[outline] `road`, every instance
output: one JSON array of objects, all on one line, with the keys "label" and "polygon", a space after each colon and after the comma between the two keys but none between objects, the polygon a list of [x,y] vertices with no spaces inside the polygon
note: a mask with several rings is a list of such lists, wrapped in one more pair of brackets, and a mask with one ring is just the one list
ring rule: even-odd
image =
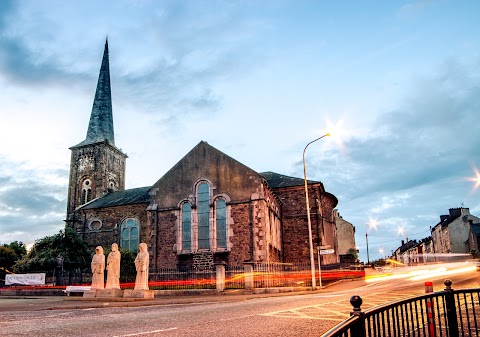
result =
[{"label": "road", "polygon": [[[362,281],[344,282],[318,291],[305,294],[291,294],[287,296],[258,297],[254,298],[233,297],[228,300],[197,303],[156,305],[136,307],[112,307],[98,308],[16,311],[0,312],[0,335],[5,336],[193,336],[250,336],[254,335],[277,336],[318,336],[348,317],[351,310],[349,300],[352,295],[360,295],[364,302],[362,310],[402,298],[424,294],[424,281],[434,281],[434,291],[444,290],[444,276],[436,276],[426,280],[410,281],[404,278],[378,281],[367,283]],[[480,288],[480,272],[469,271],[462,274],[448,276],[453,282],[454,289],[471,288]]]}]

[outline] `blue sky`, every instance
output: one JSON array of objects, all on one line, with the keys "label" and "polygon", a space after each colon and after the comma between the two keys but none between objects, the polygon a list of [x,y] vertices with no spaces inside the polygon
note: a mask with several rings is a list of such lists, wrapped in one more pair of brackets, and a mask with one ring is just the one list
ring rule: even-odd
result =
[{"label": "blue sky", "polygon": [[4,1],[0,1],[0,244],[18,240],[29,244],[64,227],[70,154],[69,148],[85,138],[106,36],[109,40],[116,145],[129,155],[127,162],[127,188],[151,185],[202,139],[258,172],[270,171],[303,178],[302,154],[305,144],[333,129],[340,129],[336,137],[324,138],[307,149],[307,178],[323,181],[325,189],[339,198],[339,214],[356,226],[362,260],[366,258],[365,225],[372,219],[378,220],[378,229],[369,231],[370,259],[377,258],[380,247],[388,253],[401,243],[398,227],[405,227],[411,240],[429,236],[429,230],[449,208],[465,206],[477,217],[480,213],[479,193],[469,179],[480,164],[480,25],[478,21],[479,1],[148,1]]}]

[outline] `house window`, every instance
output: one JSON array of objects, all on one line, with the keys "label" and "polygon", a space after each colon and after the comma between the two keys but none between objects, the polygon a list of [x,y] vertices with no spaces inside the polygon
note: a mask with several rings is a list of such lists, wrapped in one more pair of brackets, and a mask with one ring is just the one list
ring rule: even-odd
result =
[{"label": "house window", "polygon": [[203,182],[198,186],[197,195],[197,204],[198,210],[197,214],[198,218],[198,249],[210,249],[210,224],[209,187],[207,183]]},{"label": "house window", "polygon": [[191,207],[190,203],[187,202],[182,205],[182,249],[185,250],[191,250],[191,229],[192,231],[191,224],[191,216],[192,214]]},{"label": "house window", "polygon": [[139,232],[140,228],[139,221],[133,218],[129,218],[124,220],[121,226],[121,242],[120,244],[121,248],[127,249],[131,251],[137,251],[139,243]]},{"label": "house window", "polygon": [[227,247],[227,228],[226,224],[227,218],[226,207],[226,203],[224,199],[217,199],[215,204],[216,214],[216,232],[217,244],[217,248],[221,248],[226,249]]}]

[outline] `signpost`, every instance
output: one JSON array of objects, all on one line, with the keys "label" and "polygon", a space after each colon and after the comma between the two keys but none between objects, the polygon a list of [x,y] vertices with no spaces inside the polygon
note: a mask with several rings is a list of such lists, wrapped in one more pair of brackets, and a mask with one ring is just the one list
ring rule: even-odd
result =
[{"label": "signpost", "polygon": [[334,249],[321,249],[320,251],[320,255],[324,255],[333,254],[335,253]]}]

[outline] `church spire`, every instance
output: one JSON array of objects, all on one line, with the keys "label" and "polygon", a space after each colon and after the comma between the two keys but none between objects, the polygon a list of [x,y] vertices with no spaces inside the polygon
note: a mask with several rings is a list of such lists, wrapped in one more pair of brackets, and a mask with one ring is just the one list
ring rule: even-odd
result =
[{"label": "church spire", "polygon": [[106,40],[104,52],[101,66],[94,100],[91,114],[86,139],[78,145],[85,145],[103,141],[106,140],[112,145],[114,145],[114,133],[112,107],[111,91],[109,66],[108,43],[108,37]]}]

